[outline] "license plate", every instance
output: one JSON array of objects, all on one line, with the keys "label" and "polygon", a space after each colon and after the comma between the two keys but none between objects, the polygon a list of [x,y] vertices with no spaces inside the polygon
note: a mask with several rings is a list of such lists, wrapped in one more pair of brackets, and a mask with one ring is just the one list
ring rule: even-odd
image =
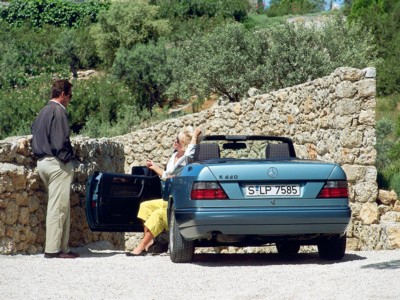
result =
[{"label": "license plate", "polygon": [[264,196],[300,196],[300,185],[296,184],[276,184],[274,185],[249,185],[245,186],[245,192],[247,197]]}]

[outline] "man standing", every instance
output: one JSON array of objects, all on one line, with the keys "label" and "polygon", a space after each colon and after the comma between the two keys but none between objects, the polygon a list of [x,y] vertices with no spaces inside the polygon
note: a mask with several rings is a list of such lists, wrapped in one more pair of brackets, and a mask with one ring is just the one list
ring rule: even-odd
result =
[{"label": "man standing", "polygon": [[33,137],[32,142],[33,154],[38,158],[37,165],[38,171],[48,190],[48,200],[46,222],[46,233],[45,258],[74,258],[79,256],[78,254],[71,252],[69,248],[70,218],[70,193],[71,185],[74,173],[72,162],[73,151],[70,140],[70,132],[66,109],[71,100],[72,94],[72,84],[66,80],[58,80],[53,83],[51,91],[51,99],[44,108],[41,109],[31,128]]}]

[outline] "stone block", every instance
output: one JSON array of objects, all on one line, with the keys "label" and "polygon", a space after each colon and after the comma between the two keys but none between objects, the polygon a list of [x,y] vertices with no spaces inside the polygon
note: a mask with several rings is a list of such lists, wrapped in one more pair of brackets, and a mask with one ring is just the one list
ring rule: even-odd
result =
[{"label": "stone block", "polygon": [[384,227],[384,229],[383,233],[385,236],[385,242],[386,240],[385,248],[390,250],[393,249],[400,249],[400,224],[392,224]]},{"label": "stone block", "polygon": [[374,97],[376,93],[376,87],[375,80],[373,79],[366,79],[358,82],[355,85],[358,92],[358,96],[361,98],[363,98]]},{"label": "stone block", "polygon": [[9,203],[6,209],[5,208],[6,219],[5,223],[9,225],[15,224],[18,219],[19,209],[18,205],[14,202],[16,201],[9,201]]},{"label": "stone block", "polygon": [[393,190],[389,191],[383,190],[379,190],[378,195],[378,200],[384,204],[389,205],[394,202],[397,201],[397,196],[395,192]]},{"label": "stone block", "polygon": [[378,224],[379,222],[379,214],[378,207],[376,203],[364,203],[362,206],[360,213],[360,217],[364,225]]},{"label": "stone block", "polygon": [[400,225],[400,212],[393,211],[389,211],[387,212],[381,216],[381,220],[382,222],[399,223],[399,227]]},{"label": "stone block", "polygon": [[29,209],[26,207],[22,207],[20,210],[18,219],[18,223],[25,225],[29,224],[29,214],[30,216]]}]

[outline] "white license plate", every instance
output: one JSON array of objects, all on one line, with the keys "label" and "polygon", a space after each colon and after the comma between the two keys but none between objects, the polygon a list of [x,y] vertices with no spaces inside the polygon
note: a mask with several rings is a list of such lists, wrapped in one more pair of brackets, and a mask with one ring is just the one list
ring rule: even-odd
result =
[{"label": "white license plate", "polygon": [[300,185],[296,184],[275,184],[273,185],[249,185],[245,186],[245,192],[247,197],[264,196],[300,196]]}]

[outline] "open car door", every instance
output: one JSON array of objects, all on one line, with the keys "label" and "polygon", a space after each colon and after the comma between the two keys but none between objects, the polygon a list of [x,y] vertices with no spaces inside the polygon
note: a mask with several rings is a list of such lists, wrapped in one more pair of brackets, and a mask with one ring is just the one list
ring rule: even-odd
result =
[{"label": "open car door", "polygon": [[158,199],[162,197],[161,188],[161,180],[154,172],[145,167],[132,167],[132,174],[121,174],[96,172],[88,178],[86,186],[86,215],[89,226],[92,231],[127,232],[139,232],[143,231],[142,221],[137,218],[137,214],[141,202],[153,199]]}]

